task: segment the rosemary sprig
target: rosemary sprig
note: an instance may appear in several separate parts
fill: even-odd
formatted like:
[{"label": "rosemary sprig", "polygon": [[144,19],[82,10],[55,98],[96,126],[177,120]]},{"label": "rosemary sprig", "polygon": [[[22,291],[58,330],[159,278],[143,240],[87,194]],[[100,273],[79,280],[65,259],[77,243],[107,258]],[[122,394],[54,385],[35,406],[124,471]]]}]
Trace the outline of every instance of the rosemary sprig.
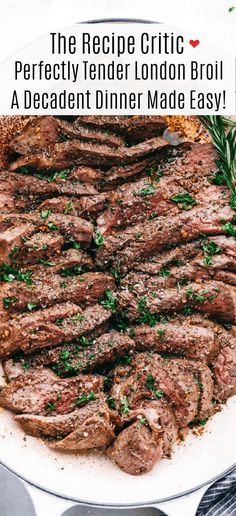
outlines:
[{"label": "rosemary sprig", "polygon": [[[220,116],[199,116],[200,120],[211,136],[213,144],[217,150],[218,158],[216,162],[219,170],[222,181],[226,183],[230,189],[231,195],[230,204],[233,209],[236,210],[236,167],[235,163],[236,151],[236,123]],[[230,129],[227,133],[225,129],[226,124]]]}]

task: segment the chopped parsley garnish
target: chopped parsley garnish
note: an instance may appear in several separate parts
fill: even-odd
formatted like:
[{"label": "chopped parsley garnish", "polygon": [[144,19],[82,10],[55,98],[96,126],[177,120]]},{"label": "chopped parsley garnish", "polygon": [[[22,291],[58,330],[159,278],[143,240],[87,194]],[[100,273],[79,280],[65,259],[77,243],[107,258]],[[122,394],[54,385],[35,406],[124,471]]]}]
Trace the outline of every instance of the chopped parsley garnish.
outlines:
[{"label": "chopped parsley garnish", "polygon": [[73,240],[70,240],[71,246],[73,248],[79,250],[81,247],[80,243]]},{"label": "chopped parsley garnish", "polygon": [[121,279],[121,277],[120,273],[117,269],[113,268],[111,271],[112,276],[113,276],[117,283],[119,283]]},{"label": "chopped parsley garnish", "polygon": [[3,300],[3,304],[5,309],[9,309],[11,306],[17,299],[17,298],[13,296],[11,297],[4,297]]},{"label": "chopped parsley garnish", "polygon": [[213,260],[212,256],[208,255],[206,256],[205,256],[204,260],[204,264],[207,266],[209,266],[213,264]]},{"label": "chopped parsley garnish", "polygon": [[171,274],[170,273],[169,269],[163,267],[163,269],[162,267],[158,273],[158,275],[163,277],[167,277]]},{"label": "chopped parsley garnish", "polygon": [[184,315],[188,316],[193,314],[194,312],[194,310],[191,306],[187,305],[183,308],[183,311]]},{"label": "chopped parsley garnish", "polygon": [[95,399],[95,394],[96,393],[92,392],[87,395],[85,395],[85,394],[80,397],[76,399],[75,404],[77,406],[81,405],[82,403],[91,401],[91,400]]},{"label": "chopped parsley garnish", "polygon": [[[210,294],[210,292],[206,290],[203,290],[198,292],[194,291],[192,287],[188,287],[186,290],[186,295],[191,299],[201,304],[205,303],[206,302],[211,302],[215,299],[217,294]],[[213,289],[217,292],[220,291],[217,289]]]},{"label": "chopped parsley garnish", "polygon": [[185,210],[191,209],[192,206],[196,204],[196,200],[188,193],[181,193],[183,194],[178,194],[170,198],[171,201],[178,204],[181,204],[181,208]]},{"label": "chopped parsley garnish", "polygon": [[154,375],[148,374],[145,386],[150,390],[153,391],[155,387],[155,381],[153,376]]},{"label": "chopped parsley garnish", "polygon": [[139,419],[140,425],[144,425],[148,423],[147,422],[146,417],[145,419],[142,415]]},{"label": "chopped parsley garnish", "polygon": [[152,178],[154,178],[155,182],[159,182],[161,177],[163,176],[163,172],[160,170],[158,165],[154,164],[147,170],[147,175]]},{"label": "chopped parsley garnish", "polygon": [[30,302],[28,303],[27,304],[27,309],[30,311],[32,311],[36,309],[37,308],[37,304]]},{"label": "chopped parsley garnish", "polygon": [[107,402],[109,406],[112,410],[115,410],[116,409],[116,405],[114,397],[111,395],[110,394],[107,398]]},{"label": "chopped parsley garnish", "polygon": [[208,420],[208,418],[204,419],[196,419],[192,421],[189,425],[190,427],[195,426],[200,426],[198,425],[205,426]]},{"label": "chopped parsley garnish", "polygon": [[108,289],[105,293],[104,298],[100,303],[104,308],[110,309],[114,312],[116,311],[117,305],[117,300],[115,296],[114,295],[113,291],[109,290]]},{"label": "chopped parsley garnish", "polygon": [[69,358],[70,354],[71,353],[67,350],[62,350],[64,351],[60,351],[59,354],[59,358],[62,360],[67,360]]},{"label": "chopped parsley garnish", "polygon": [[129,410],[129,406],[127,396],[125,396],[121,401],[121,412],[123,415],[127,415],[128,414],[130,409]]},{"label": "chopped parsley garnish", "polygon": [[41,218],[41,219],[45,220],[51,215],[52,211],[53,210],[49,209],[47,210],[42,210],[40,214]]},{"label": "chopped parsley garnish", "polygon": [[147,301],[146,296],[143,296],[143,297],[139,299],[138,304],[139,315],[138,320],[141,323],[145,323],[152,327],[153,325],[154,327],[156,323],[156,319],[155,315],[151,314],[148,308],[147,307]]},{"label": "chopped parsley garnish", "polygon": [[85,318],[85,316],[79,313],[74,316],[72,318],[74,322],[82,322]]},{"label": "chopped parsley garnish", "polygon": [[222,252],[221,247],[217,245],[214,241],[207,241],[207,240],[202,243],[202,248],[204,252],[204,264],[208,266],[211,265],[212,265],[213,261],[212,256],[219,254]]},{"label": "chopped parsley garnish", "polygon": [[21,167],[19,167],[17,171],[17,173],[19,173],[23,175],[28,175],[29,173],[29,171],[27,167],[23,166]]},{"label": "chopped parsley garnish", "polygon": [[161,389],[157,390],[155,387],[155,380],[152,374],[148,374],[145,386],[152,392],[157,399],[161,399],[164,395],[165,394],[163,390]]},{"label": "chopped parsley garnish", "polygon": [[155,165],[155,164],[151,166],[147,171],[147,175],[151,177],[155,175],[155,174],[158,170],[158,165]]},{"label": "chopped parsley garnish", "polygon": [[68,201],[66,205],[64,210],[64,214],[67,214],[71,212],[74,208],[73,202],[72,201]]},{"label": "chopped parsley garnish", "polygon": [[55,320],[55,324],[58,326],[61,326],[63,323],[63,318],[59,318]]},{"label": "chopped parsley garnish", "polygon": [[164,395],[164,391],[161,389],[157,390],[154,391],[154,396],[155,394],[156,398],[161,399]]},{"label": "chopped parsley garnish", "polygon": [[9,282],[16,281],[20,281],[24,282],[29,285],[32,284],[31,271],[21,271],[18,267],[12,266],[6,263],[4,263],[0,265],[0,281]]},{"label": "chopped parsley garnish", "polygon": [[155,193],[156,190],[155,187],[151,184],[146,187],[142,188],[138,194],[140,196],[147,196],[152,194]]},{"label": "chopped parsley garnish", "polygon": [[55,262],[51,262],[47,260],[42,259],[38,259],[38,263],[42,264],[46,266],[51,267],[55,265],[57,264]]},{"label": "chopped parsley garnish", "polygon": [[80,265],[76,265],[74,266],[61,269],[60,274],[61,276],[66,277],[73,277],[78,275],[81,274],[82,271],[82,267]]},{"label": "chopped parsley garnish", "polygon": [[154,211],[150,214],[149,219],[150,220],[151,220],[155,219],[158,215],[156,211]]},{"label": "chopped parsley garnish", "polygon": [[157,333],[159,336],[163,336],[164,335],[166,330],[161,328],[159,328],[157,329]]},{"label": "chopped parsley garnish", "polygon": [[75,342],[79,344],[83,347],[87,347],[90,346],[91,342],[92,341],[89,341],[85,336],[81,336],[79,338],[78,336],[75,340],[77,341]]},{"label": "chopped parsley garnish", "polygon": [[47,225],[50,230],[53,231],[57,230],[58,229],[55,223],[51,221],[49,221]]},{"label": "chopped parsley garnish", "polygon": [[58,178],[61,179],[66,180],[71,172],[70,169],[64,169],[66,170],[62,170],[59,172],[55,172],[52,176],[47,179],[49,183],[50,182],[51,182]]},{"label": "chopped parsley garnish", "polygon": [[228,234],[226,235],[232,236],[236,238],[236,228],[231,222],[227,222],[223,225],[222,229]]},{"label": "chopped parsley garnish", "polygon": [[129,335],[132,339],[133,338],[136,336],[136,332],[132,327],[129,331]]},{"label": "chopped parsley garnish", "polygon": [[69,350],[61,350],[59,353],[59,358],[60,362],[56,364],[55,363],[53,369],[57,371],[56,372],[60,374],[62,371],[67,372],[75,371],[74,370],[74,368],[69,361],[70,354]]},{"label": "chopped parsley garnish", "polygon": [[104,238],[98,231],[95,233],[94,240],[95,244],[98,246],[102,246],[104,243]]},{"label": "chopped parsley garnish", "polygon": [[50,411],[54,411],[56,408],[56,404],[53,402],[49,401],[46,405],[46,409]]},{"label": "chopped parsley garnish", "polygon": [[13,261],[15,260],[16,256],[16,255],[18,252],[18,248],[17,246],[13,246],[13,247],[9,255],[9,258]]},{"label": "chopped parsley garnish", "polygon": [[21,365],[22,369],[27,370],[30,368],[30,364],[24,361]]}]

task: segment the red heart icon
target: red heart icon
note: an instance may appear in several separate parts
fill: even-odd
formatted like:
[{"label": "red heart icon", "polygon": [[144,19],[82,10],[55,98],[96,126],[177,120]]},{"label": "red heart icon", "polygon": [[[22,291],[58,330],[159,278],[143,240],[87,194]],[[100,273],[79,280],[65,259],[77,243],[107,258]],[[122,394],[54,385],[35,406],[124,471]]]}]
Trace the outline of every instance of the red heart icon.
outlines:
[{"label": "red heart icon", "polygon": [[198,40],[192,40],[192,38],[189,42],[192,47],[195,48],[199,45],[200,41]]}]

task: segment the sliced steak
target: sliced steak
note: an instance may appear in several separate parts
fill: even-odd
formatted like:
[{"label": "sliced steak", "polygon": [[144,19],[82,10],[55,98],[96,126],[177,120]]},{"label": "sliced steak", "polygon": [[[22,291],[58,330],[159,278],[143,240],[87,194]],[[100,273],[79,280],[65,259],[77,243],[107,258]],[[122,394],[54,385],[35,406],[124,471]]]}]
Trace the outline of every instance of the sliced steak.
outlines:
[{"label": "sliced steak", "polygon": [[94,185],[96,188],[100,186],[103,180],[103,172],[98,169],[90,167],[83,166],[79,166],[81,167],[73,168],[71,172],[69,177],[71,182],[79,182],[84,183],[88,185]]},{"label": "sliced steak", "polygon": [[103,402],[96,407],[93,407],[93,414],[88,412],[86,417],[84,412],[85,417],[81,418],[77,425],[77,428],[68,435],[62,439],[49,443],[49,446],[55,450],[76,451],[102,447],[110,445],[115,440],[114,427],[111,418],[111,414],[107,404]]},{"label": "sliced steak", "polygon": [[[21,203],[23,199],[27,201],[26,205],[27,211],[31,211],[35,204],[41,200],[47,198],[60,195],[72,195],[76,197],[90,195],[94,195],[98,193],[92,184],[82,184],[79,180],[75,181],[66,180],[55,175],[55,178],[48,178],[51,180],[39,179],[31,175],[15,173],[10,173],[7,171],[0,171],[0,180],[4,186],[4,194],[7,190],[12,195],[16,204]],[[69,171],[65,171],[65,177],[69,176]]]},{"label": "sliced steak", "polygon": [[77,408],[69,414],[61,414],[45,416],[29,414],[18,415],[13,418],[20,424],[25,432],[30,435],[37,437],[52,437],[56,438],[60,435],[62,437],[69,434],[79,427],[89,418],[95,414],[100,408],[103,409],[104,405],[104,401],[99,397],[88,403],[81,408]]},{"label": "sliced steak", "polygon": [[64,238],[59,234],[55,233],[56,234],[50,233],[39,232],[29,237],[25,237],[21,245],[14,254],[14,262],[21,264],[23,263],[26,264],[38,263],[49,260],[54,257],[59,255],[64,242]]},{"label": "sliced steak", "polygon": [[213,371],[215,383],[214,396],[217,400],[221,401],[225,401],[232,395],[236,394],[236,347],[226,346],[228,347],[223,348],[219,354],[213,362]]},{"label": "sliced steak", "polygon": [[1,193],[0,191],[0,213],[10,213],[16,211],[17,211],[16,205],[12,196],[10,192],[8,194],[7,192]]},{"label": "sliced steak", "polygon": [[110,459],[112,459],[124,472],[134,475],[138,475],[150,471],[158,460],[162,459],[163,452],[163,433],[161,430],[157,431],[153,431],[149,426],[140,424],[140,421],[136,421],[120,432],[113,445],[109,448],[107,453]]},{"label": "sliced steak", "polygon": [[128,165],[119,165],[111,167],[103,176],[100,181],[100,186],[97,188],[104,190],[113,190],[118,186],[124,183],[134,181],[142,177],[146,178],[150,177],[154,180],[158,180],[160,176],[158,174],[158,165],[161,161],[164,155],[166,156],[170,151],[171,147],[164,147],[157,152],[152,155],[152,156],[140,161],[138,161]]},{"label": "sliced steak", "polygon": [[182,177],[183,182],[187,179],[188,182],[192,182],[193,188],[195,183],[199,185],[199,180],[207,185],[209,179],[217,169],[216,161],[217,157],[214,147],[209,144],[197,144],[186,142],[175,146],[170,146],[159,151],[159,153],[151,157],[137,163],[130,165],[114,167],[110,169],[108,174],[104,178],[106,188],[112,188],[121,183],[134,180],[138,177],[145,177],[150,176],[154,180],[160,178],[161,175],[176,177]]},{"label": "sliced steak", "polygon": [[133,116],[129,117],[123,116],[78,116],[74,124],[77,126],[79,124],[104,130],[113,131],[119,134],[125,135],[126,140],[132,143],[141,141],[152,138],[159,134],[162,134],[167,125],[163,117],[157,116]]},{"label": "sliced steak", "polygon": [[14,254],[14,251],[18,249],[22,244],[25,238],[29,237],[35,232],[35,228],[33,224],[29,221],[6,229],[0,232],[0,263],[8,262]]},{"label": "sliced steak", "polygon": [[20,133],[11,140],[10,145],[10,152],[15,154],[21,154],[25,155],[37,152],[39,150],[46,149],[52,147],[59,138],[58,131],[58,123],[57,119],[51,116],[40,116],[32,119],[25,125]]},{"label": "sliced steak", "polygon": [[114,228],[119,228],[128,226],[136,223],[145,220],[154,213],[155,217],[172,209],[178,212],[176,205],[169,200],[171,196],[175,195],[180,192],[180,187],[175,181],[164,178],[161,179],[162,183],[166,182],[165,186],[148,178],[143,179],[131,184],[124,185],[117,189],[111,197],[111,202],[109,207],[97,220],[98,231],[103,235],[110,234]]},{"label": "sliced steak", "polygon": [[41,265],[39,264],[31,266],[31,270],[36,278],[41,279],[50,275],[59,273],[64,278],[68,276],[72,277],[86,271],[93,270],[95,268],[93,260],[84,250],[72,248],[61,252],[60,256],[54,256],[52,261],[47,261],[42,263]]},{"label": "sliced steak", "polygon": [[132,357],[135,346],[134,341],[126,335],[115,332],[111,332],[102,335],[95,339],[88,337],[77,338],[77,342],[65,345],[48,350],[44,350],[42,353],[32,357],[30,361],[30,366],[41,365],[53,365],[53,369],[57,371],[58,374],[63,375],[87,371],[91,372],[100,366],[107,363],[110,365],[117,360],[125,356]]},{"label": "sliced steak", "polygon": [[82,141],[87,141],[93,143],[98,143],[105,144],[112,147],[118,147],[124,144],[124,139],[120,136],[109,134],[105,132],[95,130],[84,127],[75,122],[71,124],[60,119],[49,116],[42,116],[33,119],[28,122],[19,135],[18,135],[11,141],[10,148],[11,152],[23,155],[33,154],[54,146],[55,144],[68,138],[78,139]]},{"label": "sliced steak", "polygon": [[165,175],[181,176],[182,177],[192,178],[192,183],[199,182],[199,177],[211,178],[213,173],[218,171],[218,167],[216,163],[217,155],[216,151],[213,145],[209,143],[201,144],[203,143],[195,143],[183,142],[172,150],[170,150],[166,160],[163,155],[163,159],[159,166],[159,172]]},{"label": "sliced steak", "polygon": [[[235,272],[229,272],[230,269],[234,269],[236,261],[224,255],[220,255],[220,260],[215,259],[210,255],[203,259],[199,257],[188,261],[188,263],[180,262],[175,266],[164,266],[154,275],[153,269],[158,268],[158,264],[155,264],[150,274],[145,273],[130,272],[122,279],[121,284],[122,288],[137,292],[142,291],[145,287],[152,291],[156,291],[160,288],[170,288],[179,285],[185,285],[191,282],[209,281],[212,279],[226,283],[234,286],[236,282],[236,276]],[[143,268],[148,269],[148,263],[144,261]],[[140,268],[142,269],[142,263]]]},{"label": "sliced steak", "polygon": [[3,361],[2,365],[4,373],[5,376],[8,382],[9,382],[24,374],[28,372],[28,365],[25,361],[24,359],[20,360],[17,360],[9,359],[5,361]]},{"label": "sliced steak", "polygon": [[125,230],[106,237],[103,244],[97,253],[97,264],[107,264],[111,262],[117,268],[122,271],[126,271],[135,261],[141,261],[154,253],[165,250],[166,246],[173,246],[182,243],[186,243],[197,238],[202,234],[211,236],[223,234],[227,234],[228,225],[224,223],[233,221],[233,212],[227,203],[224,207],[220,203],[206,208],[194,208],[189,212],[185,212],[172,217],[160,217],[152,221],[138,224]]},{"label": "sliced steak", "polygon": [[77,119],[73,124],[73,132],[69,135],[78,139],[82,141],[94,143],[99,144],[103,144],[109,147],[117,148],[125,145],[125,140],[123,136],[115,134],[111,134],[113,133],[102,130],[93,129],[90,127],[86,127],[80,124]]},{"label": "sliced steak", "polygon": [[198,385],[199,395],[198,409],[196,414],[197,418],[204,419],[210,416],[213,412],[213,390],[214,386],[212,374],[210,370],[207,365],[199,361],[182,359],[170,359],[171,363],[176,365],[183,373],[190,373]]},{"label": "sliced steak", "polygon": [[102,390],[103,382],[102,377],[93,375],[87,376],[79,376],[67,379],[59,379],[47,374],[45,377],[42,371],[40,375],[38,370],[30,372],[27,376],[19,377],[11,382],[0,391],[0,405],[17,413],[39,414],[43,415],[56,414],[66,414],[73,411],[78,404],[81,405],[86,402],[88,396],[94,393],[93,397]]},{"label": "sliced steak", "polygon": [[190,315],[177,315],[170,321],[175,324],[183,326],[184,328],[187,327],[196,326],[204,328],[213,332],[215,336],[215,340],[219,342],[220,349],[229,346],[236,347],[236,334],[234,331],[234,326],[225,324],[223,327],[220,323],[210,319],[206,315],[194,313]]},{"label": "sliced steak", "polygon": [[106,208],[107,204],[109,204],[110,192],[105,192],[95,195],[82,197],[79,199],[71,197],[65,197],[61,196],[45,200],[38,208],[40,212],[43,210],[50,210],[55,213],[69,214],[75,216],[82,216],[86,218],[91,217],[96,217],[100,212]]},{"label": "sliced steak", "polygon": [[38,381],[47,382],[58,380],[57,374],[51,370],[47,368],[39,367],[35,368],[33,371],[23,367],[24,362],[16,362],[11,359],[3,362],[3,369],[7,382],[6,386],[11,382],[19,377],[24,384],[23,378],[27,378],[32,379],[38,378]]},{"label": "sliced steak", "polygon": [[15,171],[22,167],[28,167],[43,171],[52,170],[60,170],[77,165],[82,165],[100,167],[100,166],[107,167],[117,164],[124,163],[131,163],[144,157],[152,154],[161,148],[170,145],[167,141],[160,137],[156,137],[131,147],[126,147],[112,148],[105,145],[101,145],[93,144],[72,140],[61,143],[56,143],[51,151],[46,153],[25,156],[18,159],[10,165],[10,170]]},{"label": "sliced steak", "polygon": [[232,286],[236,287],[236,274],[231,272],[221,271],[217,271],[214,275],[215,280],[225,283],[226,283]]},{"label": "sliced steak", "polygon": [[21,350],[27,353],[32,353],[36,350],[57,345],[63,342],[71,341],[83,335],[89,334],[106,323],[111,315],[111,311],[105,309],[98,304],[88,308],[82,313],[79,307],[70,303],[62,305],[58,305],[38,312],[33,314],[19,316],[0,325],[0,334],[1,338],[0,353],[0,357],[7,357],[17,350]]},{"label": "sliced steak", "polygon": [[[178,430],[175,417],[173,411],[165,400],[161,399],[157,400],[147,401],[142,401],[139,405],[137,409],[130,411],[129,416],[131,419],[135,416],[139,419],[141,424],[148,424],[150,428],[154,431],[159,431],[161,428],[163,431],[163,453],[165,457],[170,457],[174,445],[177,439]],[[144,417],[145,421],[142,421]]]},{"label": "sliced steak", "polygon": [[136,345],[139,351],[153,351],[159,353],[167,353],[201,361],[209,363],[212,359],[218,353],[220,346],[219,340],[212,329],[199,326],[178,324],[172,323],[171,321],[166,324],[158,324],[153,327],[151,327],[145,324],[134,327],[132,334]]},{"label": "sliced steak", "polygon": [[154,314],[178,312],[187,307],[190,307],[225,322],[235,322],[236,318],[236,292],[235,288],[220,282],[212,281],[211,282],[197,283],[190,283],[189,285],[177,288],[163,289],[157,289],[151,292],[141,286],[139,293],[139,298],[135,292],[121,291],[118,295],[118,311],[124,311],[130,320],[139,320],[139,322],[145,322]]},{"label": "sliced steak", "polygon": [[13,232],[13,236],[15,231],[15,242],[13,237],[11,237],[11,245],[16,246],[17,242],[22,242],[22,237],[25,238],[29,236],[34,232],[42,231],[45,232],[60,232],[65,238],[65,240],[69,242],[74,241],[82,243],[84,245],[88,245],[92,240],[94,228],[91,223],[81,218],[68,215],[46,212],[44,211],[38,214],[34,213],[30,214],[18,214],[0,215],[0,243],[2,240],[2,247],[5,243],[5,240],[9,239],[8,235],[8,231]]},{"label": "sliced steak", "polygon": [[54,274],[47,277],[47,282],[44,277],[43,279],[36,278],[30,285],[20,282],[14,281],[5,285],[0,297],[0,309],[4,314],[4,308],[8,313],[21,312],[28,310],[50,307],[56,303],[63,303],[69,301],[85,306],[92,305],[102,297],[107,290],[114,289],[115,286],[113,277],[97,272],[89,272],[84,274],[75,276],[71,278],[59,275]]},{"label": "sliced steak", "polygon": [[62,319],[77,316],[78,319],[82,312],[82,311],[78,306],[72,303],[66,303],[59,305],[55,305],[47,309],[40,310],[36,313],[22,314],[17,317],[14,317],[0,324],[0,335],[1,339],[0,348],[0,356],[4,357],[9,355],[19,349],[30,352],[38,348],[53,344],[53,342],[57,343],[62,337],[62,332],[60,328],[55,322]]},{"label": "sliced steak", "polygon": [[155,399],[158,397],[163,397],[171,404],[177,421],[179,426],[185,426],[196,417],[198,409],[199,390],[196,383],[193,379],[192,374],[186,371],[183,373],[174,361],[166,360],[156,354],[150,353],[144,353],[136,355],[132,363],[133,371],[130,377],[126,379],[119,384],[114,384],[111,391],[111,395],[113,396],[117,406],[123,411],[124,402],[127,402],[129,409],[133,409],[144,399]]},{"label": "sliced steak", "polygon": [[[208,256],[210,256],[210,266],[216,268],[224,268],[225,266],[234,269],[234,264],[236,252],[236,242],[234,238],[222,235],[220,236],[206,238],[180,245],[164,252],[155,254],[145,261],[134,263],[133,266],[134,270],[145,272],[149,274],[158,274],[163,269],[183,266],[194,258],[199,259],[201,265],[203,265],[202,261]],[[229,264],[225,265],[226,256]],[[221,261],[223,255],[223,265]]]},{"label": "sliced steak", "polygon": [[118,188],[110,197],[110,206],[98,219],[97,223],[99,232],[105,235],[110,233],[115,228],[125,227],[146,220],[150,220],[171,211],[173,215],[179,213],[184,209],[190,209],[197,204],[208,206],[208,198],[215,196],[217,201],[219,194],[219,187],[208,184],[205,188],[202,188],[202,181],[199,177],[199,183],[194,183],[185,176],[181,177],[172,177],[162,177],[157,181],[151,178],[142,179],[134,183],[124,185]]}]

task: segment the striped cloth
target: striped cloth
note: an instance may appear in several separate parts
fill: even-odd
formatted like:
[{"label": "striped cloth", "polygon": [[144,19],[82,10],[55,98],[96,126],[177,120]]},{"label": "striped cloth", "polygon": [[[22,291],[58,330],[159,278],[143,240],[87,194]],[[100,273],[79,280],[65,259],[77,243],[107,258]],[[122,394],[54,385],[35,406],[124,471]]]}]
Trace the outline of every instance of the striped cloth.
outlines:
[{"label": "striped cloth", "polygon": [[215,483],[207,490],[202,499],[199,506],[197,511],[196,516],[236,516],[236,468],[233,471]]}]

